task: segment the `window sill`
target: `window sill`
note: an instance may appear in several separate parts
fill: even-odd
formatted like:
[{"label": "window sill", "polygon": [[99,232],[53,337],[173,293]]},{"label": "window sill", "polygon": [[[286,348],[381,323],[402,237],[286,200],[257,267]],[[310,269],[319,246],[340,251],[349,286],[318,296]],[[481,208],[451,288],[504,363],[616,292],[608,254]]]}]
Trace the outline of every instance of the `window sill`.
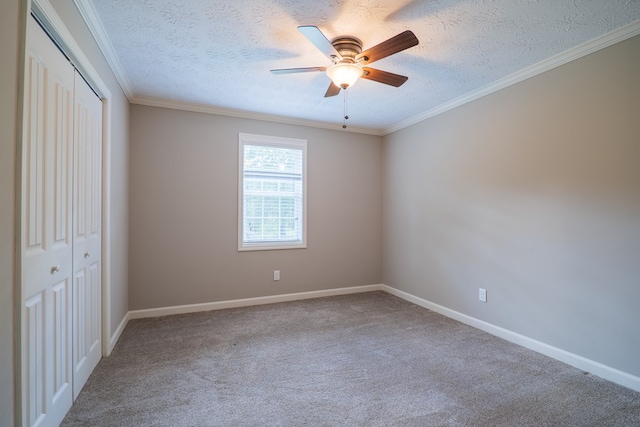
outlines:
[{"label": "window sill", "polygon": [[296,243],[286,242],[288,243],[276,244],[278,243],[262,244],[259,243],[255,244],[247,244],[238,247],[238,252],[255,251],[272,250],[295,249],[306,249],[307,247],[306,243]]}]

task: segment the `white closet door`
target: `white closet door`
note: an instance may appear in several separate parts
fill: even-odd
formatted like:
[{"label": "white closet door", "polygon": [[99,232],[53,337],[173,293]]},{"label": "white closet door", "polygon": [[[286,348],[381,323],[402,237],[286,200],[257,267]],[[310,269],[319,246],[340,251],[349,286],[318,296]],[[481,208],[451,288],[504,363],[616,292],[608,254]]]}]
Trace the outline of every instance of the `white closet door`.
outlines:
[{"label": "white closet door", "polygon": [[72,403],[72,362],[71,358],[72,338],[71,328],[72,280],[72,166],[73,68],[35,21],[30,17],[27,33],[26,75],[25,88],[22,191],[22,241],[23,267],[22,345],[23,425],[58,426]]},{"label": "white closet door", "polygon": [[102,103],[76,71],[75,77],[74,160],[73,209],[73,362],[74,400],[101,358],[101,233],[102,143]]}]

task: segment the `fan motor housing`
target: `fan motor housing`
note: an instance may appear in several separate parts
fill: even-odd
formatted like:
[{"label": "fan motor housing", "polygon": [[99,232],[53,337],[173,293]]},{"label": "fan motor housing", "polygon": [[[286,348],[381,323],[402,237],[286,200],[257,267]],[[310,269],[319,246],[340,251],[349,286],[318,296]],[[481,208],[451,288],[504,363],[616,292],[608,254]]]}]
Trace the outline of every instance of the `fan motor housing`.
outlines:
[{"label": "fan motor housing", "polygon": [[331,42],[333,46],[340,54],[344,58],[350,60],[349,62],[355,62],[355,57],[362,52],[362,42],[358,39],[354,37],[348,36],[342,36],[335,39]]}]

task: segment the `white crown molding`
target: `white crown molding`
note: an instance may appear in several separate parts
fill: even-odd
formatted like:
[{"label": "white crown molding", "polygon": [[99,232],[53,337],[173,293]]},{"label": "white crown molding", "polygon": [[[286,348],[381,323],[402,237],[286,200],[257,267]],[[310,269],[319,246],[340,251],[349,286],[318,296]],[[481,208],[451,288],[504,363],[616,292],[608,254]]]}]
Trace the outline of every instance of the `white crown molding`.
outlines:
[{"label": "white crown molding", "polygon": [[611,32],[593,39],[566,51],[556,55],[492,83],[428,110],[422,113],[400,122],[384,130],[382,135],[387,135],[475,100],[550,70],[622,41],[640,34],[640,19]]},{"label": "white crown molding", "polygon": [[91,0],[73,0],[76,6],[88,27],[118,82],[129,101],[133,100],[133,90],[128,78],[117,56],[115,51]]},{"label": "white crown molding", "polygon": [[232,117],[259,120],[285,124],[296,125],[319,128],[371,135],[382,136],[383,132],[379,129],[375,129],[349,126],[343,130],[341,124],[322,122],[261,113],[256,113],[239,110],[220,108],[197,104],[180,102],[148,97],[135,97],[129,101],[133,104],[195,112]]}]

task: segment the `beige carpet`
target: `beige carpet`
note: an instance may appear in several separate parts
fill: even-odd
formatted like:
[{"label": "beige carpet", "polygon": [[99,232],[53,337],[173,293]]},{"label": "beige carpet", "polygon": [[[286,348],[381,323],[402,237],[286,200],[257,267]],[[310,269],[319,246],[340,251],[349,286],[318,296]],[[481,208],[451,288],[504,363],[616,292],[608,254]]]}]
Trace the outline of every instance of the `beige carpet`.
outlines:
[{"label": "beige carpet", "polygon": [[382,292],[361,294],[131,321],[110,357],[101,360],[62,425],[78,426],[640,426],[640,394],[462,324]]}]

